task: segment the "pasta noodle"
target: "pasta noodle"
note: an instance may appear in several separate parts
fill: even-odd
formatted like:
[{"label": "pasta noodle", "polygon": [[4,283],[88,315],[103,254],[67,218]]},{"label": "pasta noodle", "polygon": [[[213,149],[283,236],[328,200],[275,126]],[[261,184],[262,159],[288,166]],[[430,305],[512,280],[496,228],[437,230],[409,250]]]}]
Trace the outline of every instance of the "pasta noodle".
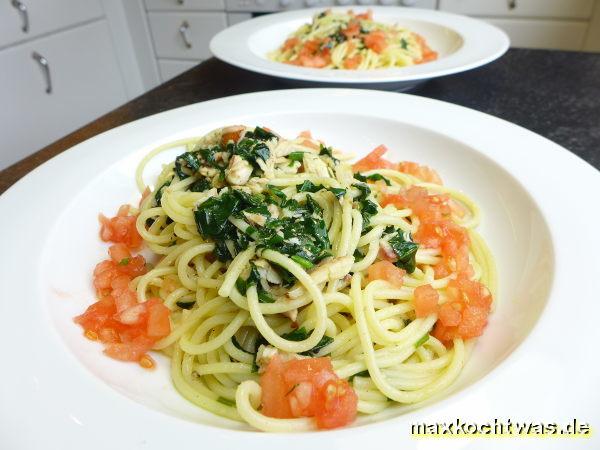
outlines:
[{"label": "pasta noodle", "polygon": [[410,66],[427,62],[437,59],[437,52],[431,50],[423,38],[419,35],[405,28],[374,21],[370,10],[362,14],[354,14],[351,10],[345,13],[329,10],[315,15],[311,23],[303,25],[295,32],[276,50],[267,56],[274,61],[306,67],[333,69],[355,69],[362,70]]},{"label": "pasta noodle", "polygon": [[[276,361],[330,360],[336,378],[347,381],[356,395],[355,412],[372,415],[398,403],[418,403],[450,387],[463,367],[473,338],[482,333],[495,294],[496,276],[494,261],[483,239],[474,231],[480,219],[480,209],[464,194],[442,185],[435,171],[414,163],[393,164],[380,157],[386,148],[380,147],[352,167],[343,155],[315,140],[306,132],[289,141],[266,129],[235,126],[218,129],[207,135],[161,147],[144,158],[136,173],[138,187],[145,192],[134,225],[147,246],[160,257],[155,266],[131,282],[140,303],[158,297],[170,312],[170,333],[153,344],[171,357],[171,375],[177,391],[195,405],[229,419],[241,420],[264,431],[301,431],[315,429],[315,421],[309,417],[267,415],[262,378]],[[145,165],[159,152],[184,145],[187,151],[163,168],[150,194],[143,178]]]}]

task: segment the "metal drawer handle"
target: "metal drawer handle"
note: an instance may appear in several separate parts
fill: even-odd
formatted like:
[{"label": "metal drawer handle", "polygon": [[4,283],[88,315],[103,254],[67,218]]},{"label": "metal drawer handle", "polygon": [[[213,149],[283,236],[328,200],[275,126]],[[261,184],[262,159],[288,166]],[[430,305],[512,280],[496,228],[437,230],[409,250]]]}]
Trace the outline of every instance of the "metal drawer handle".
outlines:
[{"label": "metal drawer handle", "polygon": [[29,31],[29,21],[28,12],[27,8],[25,4],[19,0],[12,0],[11,5],[18,10],[21,16],[22,20],[22,31],[26,33]]},{"label": "metal drawer handle", "polygon": [[187,21],[183,21],[179,28],[179,32],[185,45],[188,49],[192,48],[192,44],[189,39],[188,35],[188,31],[190,27],[188,22]]},{"label": "metal drawer handle", "polygon": [[52,94],[52,85],[49,66],[47,59],[39,53],[34,51],[32,54],[33,59],[39,64],[42,69],[46,82],[46,88],[45,92],[48,94]]},{"label": "metal drawer handle", "polygon": [[508,6],[509,10],[514,10],[517,6],[517,0],[508,0]]}]

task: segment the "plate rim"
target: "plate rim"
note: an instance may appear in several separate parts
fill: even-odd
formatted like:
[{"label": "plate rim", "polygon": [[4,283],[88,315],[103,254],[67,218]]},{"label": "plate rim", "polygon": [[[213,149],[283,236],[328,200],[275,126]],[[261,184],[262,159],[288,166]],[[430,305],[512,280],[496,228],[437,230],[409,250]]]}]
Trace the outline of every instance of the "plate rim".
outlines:
[{"label": "plate rim", "polygon": [[[286,11],[260,16],[231,26],[217,33],[211,40],[209,46],[211,53],[217,58],[227,63],[246,70],[275,77],[308,82],[325,83],[358,85],[376,84],[387,85],[394,83],[413,82],[458,73],[480,67],[501,57],[509,48],[510,40],[507,34],[496,26],[475,18],[444,11],[407,7],[364,5],[376,15],[380,13],[393,14],[399,18],[414,19],[441,25],[452,29],[464,39],[461,48],[447,57],[430,63],[409,67],[418,72],[413,74],[406,74],[406,68],[397,68],[357,71],[330,71],[322,69],[314,69],[292,66],[267,60],[256,55],[248,47],[247,36],[265,26],[275,24],[285,20],[310,19],[314,13],[321,11],[325,8],[320,7]],[[461,64],[452,63],[457,59],[457,53],[471,52],[476,41],[488,46],[486,56],[475,58],[471,57]],[[486,39],[480,39],[480,32],[488,33]],[[337,6],[331,9],[347,9],[347,7]],[[494,45],[488,45],[490,40]]]},{"label": "plate rim", "polygon": [[[215,105],[232,106],[245,101],[253,103],[260,99],[263,108],[267,107],[268,99],[275,103],[279,97],[289,101],[290,95],[300,98],[320,98],[324,95],[331,95],[340,98],[371,100],[376,96],[378,109],[385,102],[392,110],[404,104],[429,108],[437,108],[440,115],[460,113],[489,123],[528,141],[536,142],[544,147],[549,160],[553,158],[566,165],[566,170],[574,170],[579,177],[575,182],[591,182],[600,187],[600,172],[575,155],[549,140],[517,125],[471,109],[437,100],[410,95],[351,89],[294,89],[279,91],[270,91],[239,95],[186,106],[147,117],[110,130],[85,141],[58,155],[40,166],[19,181],[0,196],[0,212],[15,202],[15,197],[35,187],[36,179],[58,169],[68,161],[76,161],[99,146],[104,145],[106,140],[138,134],[145,128],[152,126],[155,122],[192,113],[209,112]],[[124,397],[89,375],[72,354],[65,349],[55,329],[35,329],[36,337],[47,339],[46,345],[57,345],[64,353],[62,362],[66,365],[68,378],[78,382],[77,378],[82,376],[95,381],[83,382],[85,386],[98,385],[101,392],[105,395],[104,404],[113,406],[113,401],[123,408],[117,413],[126,418],[133,411],[140,415],[134,419],[138,425],[146,420],[160,425],[171,431],[185,431],[206,433],[216,439],[228,435],[228,439],[259,446],[266,438],[273,442],[285,443],[291,448],[295,448],[295,444],[290,442],[290,435],[266,435],[257,433],[241,432],[228,433],[202,424],[191,424],[145,407]],[[509,355],[502,364],[481,380],[459,392],[411,414],[415,419],[425,417],[436,409],[440,410],[446,405],[459,402],[466,397],[485,391],[488,380],[501,378],[514,364],[516,359],[531,348],[532,344],[540,340],[540,334],[548,328],[539,321],[521,345]],[[391,419],[375,424],[323,433],[301,434],[304,445],[308,442],[336,442],[342,439],[352,441],[372,439],[379,433],[394,432],[394,426],[405,421],[406,417]],[[0,373],[0,392],[4,391],[6,385],[21,387],[20,378],[16,372],[4,371]],[[99,431],[89,424],[83,427],[72,419],[72,443],[76,440],[89,444],[89,435],[77,431],[82,429]],[[3,300],[0,304],[0,324],[10,327],[11,308],[15,305]],[[159,429],[151,438],[155,440],[149,448],[161,448],[160,443],[173,442]],[[8,423],[10,409],[5,409],[0,401],[0,417],[3,423]],[[44,346],[35,348],[35,342],[24,342],[22,349],[39,351],[46,350]],[[371,108],[369,112],[363,109],[360,113],[384,118],[389,116]],[[57,414],[49,409],[41,409],[33,413],[48,418]],[[0,273],[0,279],[7,281],[11,272],[15,275],[18,271],[15,267]],[[556,271],[573,271],[557,257]],[[45,318],[44,311],[34,309],[36,323]],[[552,292],[546,306],[546,311],[558,307],[555,300],[551,306]],[[135,432],[120,430],[131,441],[135,438]],[[36,236],[25,244],[32,247],[40,240],[40,236]],[[9,241],[9,250],[15,251],[24,249]],[[588,211],[589,218],[598,220],[599,214],[594,211]],[[8,223],[0,223],[0,232],[8,231]],[[419,440],[406,441],[408,447],[416,446]],[[52,189],[48,188],[41,196],[51,197]],[[8,349],[9,356],[18,357],[16,350]],[[59,440],[64,430],[59,430],[58,434],[50,435]],[[341,105],[337,104],[329,107],[333,110],[341,110]],[[24,215],[35,216],[35,211],[24,211]],[[547,221],[551,234],[555,231],[552,223]],[[54,397],[46,392],[44,399],[48,400]],[[140,144],[137,148],[132,148],[132,153],[144,147]],[[544,174],[534,174],[533,178],[543,178]],[[24,304],[23,309],[32,308],[32,304]],[[600,288],[598,279],[594,279],[595,286]],[[594,305],[595,311],[600,312],[600,306]],[[584,194],[585,198],[593,198],[592,194]],[[14,445],[14,448],[35,448]],[[596,365],[595,372],[600,375],[600,370]],[[100,440],[95,445],[102,449]],[[594,236],[595,242],[600,244],[598,238]],[[567,252],[566,248],[560,248],[561,252]],[[195,448],[186,444],[183,448]],[[496,158],[491,158],[503,167]],[[15,402],[9,405],[19,407]],[[143,135],[135,138],[143,140]],[[61,414],[69,414],[64,409]],[[413,118],[417,122],[423,119]],[[540,152],[534,148],[533,153]],[[24,228],[28,227],[25,220]]]}]

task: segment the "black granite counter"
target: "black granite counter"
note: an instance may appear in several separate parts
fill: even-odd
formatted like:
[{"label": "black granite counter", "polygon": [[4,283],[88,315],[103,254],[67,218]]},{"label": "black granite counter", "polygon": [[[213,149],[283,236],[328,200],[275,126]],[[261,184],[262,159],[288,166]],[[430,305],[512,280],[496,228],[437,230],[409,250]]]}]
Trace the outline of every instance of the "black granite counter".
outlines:
[{"label": "black granite counter", "polygon": [[[581,157],[597,168],[600,168],[600,54],[537,50],[511,49],[502,57],[489,65],[460,74],[438,78],[422,85],[410,93],[457,104],[494,115],[522,126],[553,140]],[[55,155],[88,138],[114,127],[155,113],[196,102],[242,93],[294,87],[291,82],[257,74],[233,67],[213,58],[170,81],[148,92],[27,158],[0,172],[0,193],[38,165]]]}]

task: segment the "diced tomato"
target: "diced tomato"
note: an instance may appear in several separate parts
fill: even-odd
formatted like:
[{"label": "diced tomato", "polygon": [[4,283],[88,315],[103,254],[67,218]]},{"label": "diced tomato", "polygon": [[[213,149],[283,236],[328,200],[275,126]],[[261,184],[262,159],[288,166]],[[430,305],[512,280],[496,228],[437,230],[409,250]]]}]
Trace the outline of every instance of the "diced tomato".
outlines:
[{"label": "diced tomato", "polygon": [[136,325],[141,323],[146,319],[147,311],[147,307],[143,304],[137,303],[127,308],[118,314],[117,319],[120,322],[125,325]]},{"label": "diced tomato", "polygon": [[314,393],[315,388],[311,382],[307,381],[295,384],[290,393],[287,394],[291,412],[293,417],[313,417],[316,413],[316,405],[317,407],[316,396]]},{"label": "diced tomato", "polygon": [[339,379],[333,380],[328,380],[320,391],[317,402],[317,412],[315,416],[318,428],[325,429],[329,429],[341,427],[354,421],[357,411],[358,397],[354,391],[346,380]]},{"label": "diced tomato", "polygon": [[389,261],[379,261],[368,267],[368,277],[370,282],[379,279],[384,280],[398,288],[402,287],[405,273],[406,274],[404,270],[397,267]]},{"label": "diced tomato", "polygon": [[460,323],[461,319],[461,312],[463,308],[462,303],[458,302],[448,302],[440,305],[438,315],[438,319],[445,327],[456,326]]},{"label": "diced tomato", "polygon": [[129,215],[130,205],[122,205],[119,210],[118,215],[112,218],[108,218],[101,214],[99,216],[99,220],[101,224],[100,236],[102,240],[107,242],[122,243],[131,249],[136,249],[140,247],[142,239],[137,230],[136,225],[137,215]]},{"label": "diced tomato", "polygon": [[[103,261],[97,265],[94,271],[94,286],[97,292],[101,296],[106,295],[116,288],[125,286],[135,277],[143,275],[146,271],[146,264],[145,259],[140,254],[132,258],[124,258],[118,263],[113,260],[107,260]],[[123,255],[117,253],[117,258]]]},{"label": "diced tomato", "polygon": [[432,50],[428,45],[423,37],[416,33],[413,33],[415,38],[421,49],[422,56],[420,60],[419,60],[414,63],[419,64],[429,62],[437,59],[438,53]]},{"label": "diced tomato", "polygon": [[385,32],[381,30],[377,30],[369,33],[363,36],[363,40],[366,47],[372,50],[376,53],[380,54],[387,48],[388,44],[387,44]]},{"label": "diced tomato", "polygon": [[117,263],[124,261],[128,262],[131,257],[131,253],[126,245],[121,243],[113,245],[109,247],[109,254],[112,260]]},{"label": "diced tomato", "polygon": [[418,163],[407,161],[405,161],[398,164],[397,169],[398,171],[412,175],[418,178],[423,181],[437,184],[442,185],[443,183],[441,178],[435,170],[428,167],[424,165],[419,165]]},{"label": "diced tomato", "polygon": [[123,343],[112,343],[107,345],[104,351],[105,354],[112,358],[123,361],[138,362],[146,353],[146,352],[152,348],[154,341],[143,336],[137,338],[131,342]]},{"label": "diced tomato", "polygon": [[114,292],[114,290],[123,289],[127,289],[129,286],[130,281],[131,283],[131,278],[127,275],[123,274],[118,276],[111,281],[111,288]]},{"label": "diced tomato", "polygon": [[299,137],[308,138],[308,139],[312,139],[312,135],[310,130],[305,130],[299,133]]},{"label": "diced tomato", "polygon": [[427,189],[416,186],[412,186],[407,190],[399,194],[384,194],[380,202],[383,207],[393,203],[398,209],[410,208],[414,214],[418,217],[421,223],[435,221],[450,217],[451,212],[449,204],[450,197],[446,194],[429,195]]},{"label": "diced tomato", "polygon": [[146,265],[146,261],[142,255],[137,255],[129,260],[128,262],[121,261],[118,265],[117,269],[119,273],[127,275],[133,278],[145,274],[147,270]]},{"label": "diced tomato", "polygon": [[270,417],[282,418],[305,417],[315,417],[318,428],[334,428],[343,426],[353,421],[356,415],[358,398],[348,383],[335,375],[329,358],[315,358],[297,359],[284,362],[276,354],[271,360],[260,380],[262,391],[262,413]]},{"label": "diced tomato", "polygon": [[275,355],[270,361],[265,371],[260,378],[260,383],[262,390],[261,402],[262,406],[261,413],[267,416],[278,418],[293,418],[289,402],[286,396],[290,389],[286,387],[283,377],[285,369],[284,363],[278,355]]},{"label": "diced tomato", "polygon": [[114,299],[110,296],[106,296],[88,307],[84,313],[74,318],[74,321],[80,325],[86,330],[90,330],[98,333],[101,328],[117,313]]},{"label": "diced tomato", "polygon": [[145,303],[148,309],[147,330],[147,334],[149,337],[158,339],[166,336],[170,333],[171,329],[169,317],[170,317],[170,311],[158,298],[151,298]]},{"label": "diced tomato", "polygon": [[356,172],[370,170],[378,168],[383,168],[385,169],[390,168],[394,168],[394,164],[382,158],[382,156],[388,151],[387,146],[381,145],[377,147],[365,157],[360,160],[353,165],[353,171]]},{"label": "diced tomato", "polygon": [[368,20],[372,20],[373,16],[373,13],[371,9],[370,9],[365,12],[360,14],[358,14],[355,16],[357,19]]},{"label": "diced tomato", "polygon": [[136,305],[137,305],[137,298],[136,293],[132,291],[127,286],[118,288],[112,290],[111,295],[114,298],[116,307],[116,313],[120,314],[121,313]]},{"label": "diced tomato", "polygon": [[346,28],[342,30],[342,34],[349,40],[359,35],[360,33],[360,22],[357,20],[351,20],[348,24]]},{"label": "diced tomato", "polygon": [[436,221],[420,223],[418,231],[414,235],[415,240],[426,247],[435,248],[440,248],[442,255],[442,261],[434,266],[435,276],[439,278],[445,277],[453,273],[472,275],[472,269],[469,263],[469,248],[470,240],[466,229],[449,220],[434,220]]},{"label": "diced tomato", "polygon": [[450,343],[454,338],[470,339],[481,335],[486,325],[492,302],[492,297],[488,289],[482,284],[459,275],[456,280],[450,281],[446,290],[448,301],[439,307],[439,316],[432,334],[438,339],[446,344]]},{"label": "diced tomato", "polygon": [[300,55],[298,59],[300,63],[299,65],[306,67],[315,68],[321,68],[327,66],[329,63],[329,59],[323,56],[319,55]]},{"label": "diced tomato", "polygon": [[228,143],[232,141],[236,143],[240,140],[241,135],[245,128],[245,127],[240,125],[238,126],[234,126],[228,127],[224,129],[221,138],[221,146],[224,148]]},{"label": "diced tomato", "polygon": [[284,379],[286,383],[292,385],[306,381],[312,381],[319,372],[324,371],[332,373],[333,369],[329,358],[312,358],[308,359],[289,360],[285,364],[285,368]]},{"label": "diced tomato", "polygon": [[296,37],[291,37],[293,38],[288,38],[284,43],[282,47],[282,50],[285,51],[289,50],[293,48],[300,43],[300,39]]},{"label": "diced tomato", "polygon": [[289,62],[289,64],[301,66],[319,68],[324,67],[331,62],[331,56],[329,47],[325,45],[326,41],[323,39],[314,39],[303,42],[297,57]]},{"label": "diced tomato", "polygon": [[362,56],[359,54],[357,54],[352,57],[347,58],[344,62],[344,68],[347,69],[355,69],[359,66],[362,61]]},{"label": "diced tomato", "polygon": [[118,332],[113,328],[107,327],[103,327],[105,328],[101,328],[98,332],[98,337],[101,342],[106,343],[116,343],[120,342],[120,340]]},{"label": "diced tomato", "polygon": [[419,318],[425,317],[436,313],[439,299],[439,293],[429,284],[417,287],[414,291],[414,301],[416,317]]}]

